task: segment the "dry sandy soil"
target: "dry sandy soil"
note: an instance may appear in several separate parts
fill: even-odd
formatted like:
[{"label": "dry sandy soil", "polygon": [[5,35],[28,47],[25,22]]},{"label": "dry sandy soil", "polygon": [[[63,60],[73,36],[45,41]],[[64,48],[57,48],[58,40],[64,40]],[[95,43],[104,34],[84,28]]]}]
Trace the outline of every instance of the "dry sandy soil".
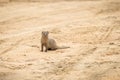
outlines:
[{"label": "dry sandy soil", "polygon": [[[96,0],[90,1],[76,1],[42,2],[18,2],[4,3],[0,3],[0,80],[120,80],[120,0]],[[41,45],[40,44],[41,33],[43,30],[47,30],[50,32],[49,36],[55,39],[59,46],[71,46],[67,49],[60,49],[53,51],[44,52],[40,52],[40,48],[37,47]]]}]

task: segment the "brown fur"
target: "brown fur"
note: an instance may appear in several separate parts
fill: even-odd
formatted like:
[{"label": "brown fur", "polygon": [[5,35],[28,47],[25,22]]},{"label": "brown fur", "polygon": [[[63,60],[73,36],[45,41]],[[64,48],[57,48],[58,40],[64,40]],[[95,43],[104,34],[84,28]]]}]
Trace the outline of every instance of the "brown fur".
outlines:
[{"label": "brown fur", "polygon": [[45,52],[48,52],[46,51],[50,49],[51,50],[61,49],[70,48],[68,47],[59,47],[56,45],[56,41],[54,39],[50,39],[48,35],[50,33],[48,31],[44,31],[42,32],[41,43],[41,50],[43,53],[43,49],[45,46]]}]

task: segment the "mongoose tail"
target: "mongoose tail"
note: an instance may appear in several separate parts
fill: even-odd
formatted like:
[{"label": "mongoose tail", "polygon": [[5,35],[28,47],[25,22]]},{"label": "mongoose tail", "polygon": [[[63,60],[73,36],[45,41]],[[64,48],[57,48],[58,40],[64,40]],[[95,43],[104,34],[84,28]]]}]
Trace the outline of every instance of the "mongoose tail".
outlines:
[{"label": "mongoose tail", "polygon": [[69,48],[71,47],[63,46],[57,46],[57,49],[64,49]]}]

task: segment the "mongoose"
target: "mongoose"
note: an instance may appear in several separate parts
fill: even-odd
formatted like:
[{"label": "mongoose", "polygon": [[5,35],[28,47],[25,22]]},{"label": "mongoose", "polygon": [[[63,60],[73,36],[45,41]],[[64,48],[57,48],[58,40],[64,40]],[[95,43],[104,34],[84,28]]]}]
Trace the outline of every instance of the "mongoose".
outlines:
[{"label": "mongoose", "polygon": [[48,35],[50,33],[47,31],[42,31],[41,44],[41,50],[43,53],[43,49],[45,46],[45,52],[47,52],[47,50],[52,50],[61,49],[70,48],[68,47],[58,47],[55,40],[54,39],[50,39]]}]

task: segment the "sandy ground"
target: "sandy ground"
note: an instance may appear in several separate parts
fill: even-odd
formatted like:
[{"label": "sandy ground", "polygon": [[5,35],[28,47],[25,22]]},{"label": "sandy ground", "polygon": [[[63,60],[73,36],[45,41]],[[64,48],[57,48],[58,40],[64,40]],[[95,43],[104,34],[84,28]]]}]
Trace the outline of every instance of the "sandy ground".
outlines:
[{"label": "sandy ground", "polygon": [[[120,0],[99,0],[93,1],[74,1],[48,2],[44,3],[42,2],[38,3],[38,2],[32,3],[23,2],[1,3],[0,6],[0,80],[120,80]],[[67,49],[60,49],[53,51],[44,52],[40,52],[40,49],[36,47],[41,45],[40,44],[41,32],[44,30],[48,30],[50,32],[49,36],[55,39],[59,46],[71,46]]]}]

